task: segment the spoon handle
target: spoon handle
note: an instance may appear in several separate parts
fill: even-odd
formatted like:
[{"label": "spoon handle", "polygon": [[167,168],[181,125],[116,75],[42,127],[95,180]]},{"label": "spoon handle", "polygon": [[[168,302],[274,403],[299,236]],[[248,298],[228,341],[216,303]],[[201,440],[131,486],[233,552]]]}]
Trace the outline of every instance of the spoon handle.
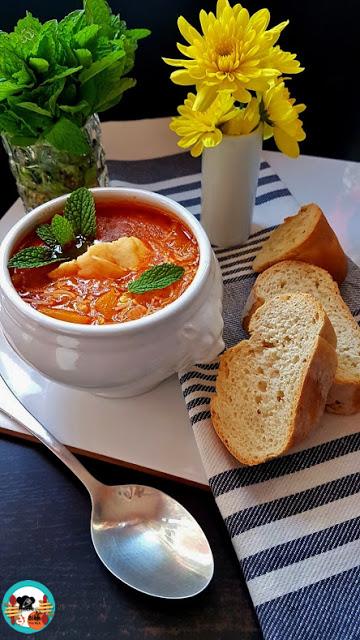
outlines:
[{"label": "spoon handle", "polygon": [[90,493],[97,488],[100,484],[86,469],[75,456],[44,427],[21,403],[12,392],[0,374],[0,411],[21,427],[30,433],[38,439],[60,459],[82,482]]}]

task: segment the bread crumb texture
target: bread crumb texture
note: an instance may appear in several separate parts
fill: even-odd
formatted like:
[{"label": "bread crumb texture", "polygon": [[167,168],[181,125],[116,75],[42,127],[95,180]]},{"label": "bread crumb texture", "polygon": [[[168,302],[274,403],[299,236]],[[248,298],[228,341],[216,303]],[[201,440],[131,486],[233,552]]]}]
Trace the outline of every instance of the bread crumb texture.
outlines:
[{"label": "bread crumb texture", "polygon": [[327,271],[318,267],[297,261],[284,261],[273,266],[258,276],[252,292],[253,308],[275,296],[281,293],[288,293],[301,292],[311,294],[322,304],[331,322],[337,337],[337,345],[338,365],[334,383],[342,386],[351,385],[348,395],[343,387],[331,394],[331,409],[338,413],[352,413],[360,410],[360,328],[341,296],[338,286]]}]

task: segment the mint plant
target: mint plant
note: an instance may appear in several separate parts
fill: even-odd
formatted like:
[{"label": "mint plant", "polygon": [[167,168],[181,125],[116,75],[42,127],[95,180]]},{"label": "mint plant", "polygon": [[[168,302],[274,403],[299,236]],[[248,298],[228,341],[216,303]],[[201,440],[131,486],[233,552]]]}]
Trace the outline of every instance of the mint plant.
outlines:
[{"label": "mint plant", "polygon": [[127,29],[126,24],[118,15],[113,15],[106,0],[84,0],[83,9],[74,11],[61,20],[49,20],[43,24],[29,13],[19,21],[11,33],[0,32],[0,133],[5,135],[10,144],[20,146],[29,146],[41,141],[46,141],[57,149],[73,155],[85,155],[89,150],[89,143],[82,129],[90,116],[97,112],[102,112],[117,104],[126,90],[134,86],[136,81],[128,75],[133,67],[138,40],[151,33],[146,29]]}]

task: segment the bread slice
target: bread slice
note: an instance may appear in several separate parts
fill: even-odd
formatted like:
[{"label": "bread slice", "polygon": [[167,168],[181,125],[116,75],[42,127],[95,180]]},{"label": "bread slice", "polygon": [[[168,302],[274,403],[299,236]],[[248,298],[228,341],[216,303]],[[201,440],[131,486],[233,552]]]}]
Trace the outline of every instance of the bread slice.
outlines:
[{"label": "bread slice", "polygon": [[216,392],[211,401],[211,414],[214,427],[221,440],[234,457],[245,465],[255,465],[285,453],[294,443],[303,439],[318,423],[324,411],[325,402],[334,377],[337,363],[335,333],[320,303],[311,296],[304,294],[284,294],[271,299],[255,312],[250,322],[251,337],[226,351],[221,357],[216,386]]},{"label": "bread slice", "polygon": [[338,286],[326,270],[297,261],[284,261],[273,266],[262,274],[258,276],[245,307],[243,324],[247,329],[251,317],[255,310],[270,298],[280,293],[286,293],[301,292],[310,294],[317,298],[323,306],[332,324],[337,336],[337,343],[338,365],[334,383],[330,391],[327,403],[327,410],[333,413],[349,415],[360,411],[360,328],[342,298]]},{"label": "bread slice", "polygon": [[347,258],[334,232],[320,208],[315,204],[309,204],[302,207],[296,215],[286,218],[283,223],[272,232],[269,238],[263,245],[253,263],[253,270],[260,273],[279,261],[295,259],[319,266],[327,270],[339,284],[345,279],[347,271]]}]

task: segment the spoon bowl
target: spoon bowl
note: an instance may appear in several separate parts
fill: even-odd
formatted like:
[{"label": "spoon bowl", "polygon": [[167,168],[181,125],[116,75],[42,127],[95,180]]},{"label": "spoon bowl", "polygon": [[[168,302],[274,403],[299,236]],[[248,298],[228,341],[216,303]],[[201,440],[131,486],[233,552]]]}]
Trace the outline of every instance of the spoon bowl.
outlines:
[{"label": "spoon bowl", "polygon": [[130,485],[109,486],[101,485],[92,495],[91,535],[96,552],[108,569],[126,584],[146,594],[163,598],[174,599],[191,597],[202,591],[208,584],[213,576],[214,566],[212,552],[203,531],[191,514],[174,499],[160,491],[146,486],[129,484]]}]

